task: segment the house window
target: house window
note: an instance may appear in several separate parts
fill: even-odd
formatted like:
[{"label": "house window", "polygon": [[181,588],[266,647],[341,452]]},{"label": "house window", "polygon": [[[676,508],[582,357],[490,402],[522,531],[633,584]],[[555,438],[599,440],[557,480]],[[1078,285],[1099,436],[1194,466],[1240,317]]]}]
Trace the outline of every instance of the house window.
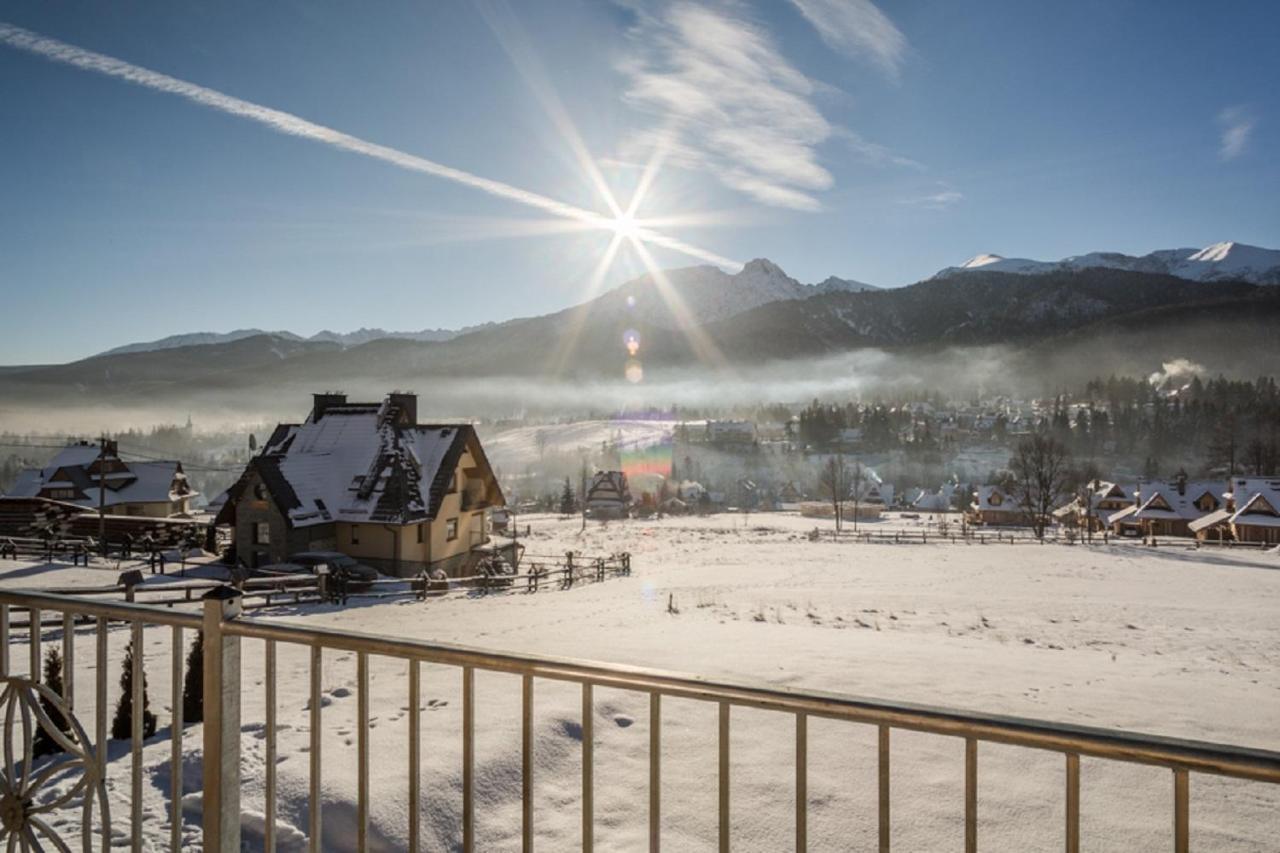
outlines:
[{"label": "house window", "polygon": [[458,518],[451,518],[446,521],[446,541],[453,541],[457,539],[458,527]]},{"label": "house window", "polygon": [[416,530],[416,540],[418,544],[422,544],[424,541],[424,524],[418,524]]},{"label": "house window", "polygon": [[350,544],[355,545],[359,544],[359,525],[352,525],[350,529]]},{"label": "house window", "polygon": [[254,526],[254,543],[260,545],[270,545],[270,527],[268,522],[257,522]]},{"label": "house window", "polygon": [[1003,498],[1001,494],[997,492],[992,493],[989,499],[989,503],[993,506],[1000,506],[1003,502]]}]

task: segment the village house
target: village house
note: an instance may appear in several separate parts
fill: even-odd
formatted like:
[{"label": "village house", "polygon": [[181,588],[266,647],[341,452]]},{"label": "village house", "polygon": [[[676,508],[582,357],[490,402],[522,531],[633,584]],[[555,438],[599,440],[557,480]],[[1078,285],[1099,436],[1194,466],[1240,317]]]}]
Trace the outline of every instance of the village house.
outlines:
[{"label": "village house", "polygon": [[1134,506],[1138,486],[1104,481],[1096,481],[1090,484],[1086,495],[1078,495],[1070,502],[1054,511],[1053,515],[1060,522],[1071,522],[1083,529],[1098,532],[1112,527],[1113,516]]},{"label": "village house", "polygon": [[907,503],[914,509],[921,512],[948,512],[953,510],[957,485],[950,483],[943,483],[936,492],[928,493],[922,491]]},{"label": "village house", "polygon": [[314,394],[312,411],[303,424],[280,424],[231,490],[215,522],[234,526],[237,558],[250,567],[285,561],[290,555],[305,551],[336,550],[386,573],[402,577],[439,569],[450,575],[465,574],[480,557],[479,547],[488,541],[487,511],[506,502],[472,425],[417,423],[417,398],[414,394],[392,393],[381,403],[348,403],[345,394]]},{"label": "village house", "polygon": [[1112,529],[1118,534],[1153,536],[1192,536],[1189,524],[1223,507],[1223,500],[1219,492],[1220,482],[1189,482],[1183,477],[1171,481],[1142,482],[1138,485],[1133,506],[1114,512],[1110,517]]},{"label": "village house", "polygon": [[970,505],[967,515],[969,524],[992,526],[1007,525],[1019,525],[1027,523],[1027,516],[1014,497],[998,485],[981,485],[974,493],[974,500]]},{"label": "village house", "polygon": [[105,514],[154,518],[189,517],[191,510],[191,500],[199,494],[192,489],[179,461],[127,461],[121,460],[116,442],[107,441],[104,446],[82,442],[64,447],[45,467],[23,469],[6,496],[16,498],[43,498],[95,510],[102,508]]},{"label": "village house", "polygon": [[1189,531],[1201,541],[1233,541],[1266,544],[1280,544],[1280,478],[1234,478],[1229,481],[1229,490],[1223,494],[1224,507],[1188,524]]},{"label": "village house", "polygon": [[629,516],[632,499],[626,475],[620,471],[598,471],[593,477],[586,494],[585,501],[588,517],[602,519],[619,519]]}]

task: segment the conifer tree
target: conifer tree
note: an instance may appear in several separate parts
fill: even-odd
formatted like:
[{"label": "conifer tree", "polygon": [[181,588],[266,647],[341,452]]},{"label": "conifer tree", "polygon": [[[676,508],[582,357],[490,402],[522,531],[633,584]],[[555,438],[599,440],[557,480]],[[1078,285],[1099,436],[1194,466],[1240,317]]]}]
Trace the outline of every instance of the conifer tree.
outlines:
[{"label": "conifer tree", "polygon": [[187,659],[182,700],[182,712],[184,724],[203,722],[203,632],[197,632],[195,641],[192,646]]},{"label": "conifer tree", "polygon": [[576,500],[574,492],[568,477],[566,477],[560,499],[560,513],[563,515],[571,515],[575,510]]},{"label": "conifer tree", "polygon": [[[128,740],[132,737],[133,691],[133,657],[135,652],[132,639],[126,649],[119,683],[122,693],[117,705],[111,728],[111,738],[119,740]],[[155,734],[157,723],[156,717],[149,709],[149,700],[146,677],[144,668],[142,686],[142,719],[144,740]]]},{"label": "conifer tree", "polygon": [[[57,647],[50,647],[44,661],[43,685],[60,696],[65,695],[62,674],[63,662]],[[38,727],[34,736],[33,753],[36,758],[46,755],[63,752],[64,748],[42,727]],[[40,703],[45,713],[56,727],[70,738],[71,734],[70,723],[58,708],[47,698],[41,696]]]}]

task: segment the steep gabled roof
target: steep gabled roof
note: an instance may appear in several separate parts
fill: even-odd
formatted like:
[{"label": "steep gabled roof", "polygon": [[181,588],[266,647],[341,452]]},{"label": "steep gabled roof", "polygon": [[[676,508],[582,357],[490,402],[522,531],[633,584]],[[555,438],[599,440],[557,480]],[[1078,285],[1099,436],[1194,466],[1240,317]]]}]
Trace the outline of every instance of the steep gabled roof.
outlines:
[{"label": "steep gabled roof", "polygon": [[[84,507],[95,508],[99,505],[99,478],[96,465],[100,451],[94,445],[74,444],[63,448],[44,468],[32,468],[21,471],[14,485],[6,494],[12,497],[36,497],[48,489],[74,489],[75,497],[61,499]],[[183,489],[186,485],[186,478],[178,461],[141,461],[125,462],[109,456],[112,466],[101,480],[105,487],[100,501],[107,507],[137,503],[165,503],[181,497],[194,497],[197,493],[188,489],[179,494],[173,491],[175,482]]]},{"label": "steep gabled roof", "polygon": [[1191,520],[1199,518],[1208,513],[1195,504],[1205,494],[1211,495],[1217,503],[1221,504],[1221,484],[1214,482],[1187,482],[1180,488],[1175,482],[1146,482],[1139,485],[1136,519],[1149,520]]},{"label": "steep gabled roof", "polygon": [[232,492],[217,521],[224,524],[234,519],[234,502],[242,497],[251,472],[257,473],[292,527],[305,527],[332,522],[406,524],[435,519],[463,453],[470,448],[499,503],[503,500],[473,427],[465,424],[413,425],[387,416],[387,404],[346,404],[327,407],[322,417],[304,423],[279,425]]}]

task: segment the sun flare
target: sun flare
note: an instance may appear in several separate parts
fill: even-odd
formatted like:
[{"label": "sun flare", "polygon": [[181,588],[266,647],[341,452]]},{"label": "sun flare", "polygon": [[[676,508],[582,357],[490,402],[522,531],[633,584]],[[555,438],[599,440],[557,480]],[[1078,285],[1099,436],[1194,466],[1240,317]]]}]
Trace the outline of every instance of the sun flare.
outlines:
[{"label": "sun flare", "polygon": [[610,226],[615,234],[623,238],[634,238],[640,236],[641,230],[641,225],[635,218],[628,214],[622,214],[609,221]]}]

